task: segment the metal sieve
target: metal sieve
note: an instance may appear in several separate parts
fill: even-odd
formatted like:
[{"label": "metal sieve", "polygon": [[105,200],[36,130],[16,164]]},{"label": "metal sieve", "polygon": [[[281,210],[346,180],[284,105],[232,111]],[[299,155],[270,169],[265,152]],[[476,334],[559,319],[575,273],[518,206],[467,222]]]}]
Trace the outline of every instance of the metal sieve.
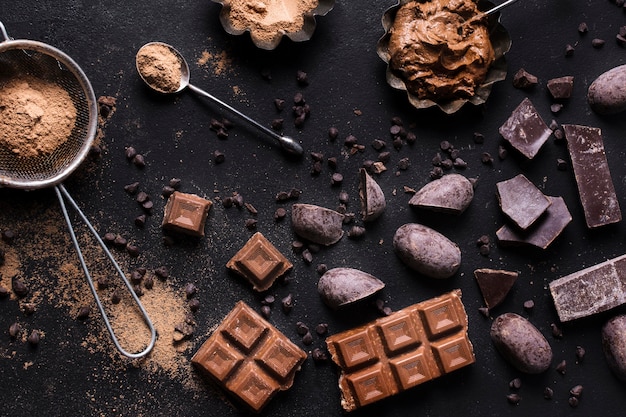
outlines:
[{"label": "metal sieve", "polygon": [[[115,259],[89,221],[61,183],[65,179],[80,165],[88,153],[96,134],[98,113],[95,97],[91,84],[84,73],[74,60],[61,51],[47,44],[30,40],[14,40],[9,37],[4,25],[0,21],[0,31],[4,39],[0,41],[0,86],[9,80],[25,76],[34,77],[59,86],[67,91],[76,109],[76,118],[75,125],[68,139],[51,153],[28,157],[20,156],[4,146],[0,146],[0,186],[28,190],[54,186],[56,193],[76,251],[99,310],[105,322],[108,331],[117,349],[124,355],[131,358],[140,358],[149,353],[156,341],[156,332],[144,308]],[[145,349],[137,353],[128,352],[120,345],[99,297],[79,245],[66,206],[66,200],[74,209],[101,247],[125,285],[141,313],[145,322],[151,333],[151,340]]]}]

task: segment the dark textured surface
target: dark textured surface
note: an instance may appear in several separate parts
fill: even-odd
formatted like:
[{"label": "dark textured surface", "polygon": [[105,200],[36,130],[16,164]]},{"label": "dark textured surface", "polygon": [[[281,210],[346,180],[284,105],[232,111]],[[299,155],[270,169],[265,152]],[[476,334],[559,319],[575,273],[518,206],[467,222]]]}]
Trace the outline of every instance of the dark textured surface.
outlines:
[{"label": "dark textured surface", "polygon": [[[295,322],[329,322],[329,333],[338,333],[378,317],[378,310],[369,304],[343,315],[326,308],[317,293],[317,264],[358,268],[386,282],[381,296],[394,311],[459,287],[469,316],[469,336],[475,348],[476,364],[359,411],[352,415],[402,416],[407,415],[440,416],[462,413],[467,416],[530,415],[621,415],[626,404],[623,384],[612,375],[602,354],[601,325],[617,311],[561,326],[563,338],[553,338],[549,325],[559,322],[547,286],[552,280],[624,253],[624,222],[591,231],[586,228],[572,169],[557,170],[557,158],[569,161],[566,145],[550,138],[532,162],[510,150],[507,160],[498,159],[498,147],[505,144],[497,130],[524,98],[529,97],[544,120],[601,127],[608,160],[620,205],[626,207],[624,184],[624,136],[626,121],[622,114],[605,118],[592,112],[586,102],[586,88],[601,73],[626,61],[626,50],[614,41],[620,27],[626,25],[626,14],[610,1],[523,0],[503,11],[502,21],[514,41],[507,57],[509,72],[506,80],[496,85],[484,108],[468,107],[449,117],[435,110],[417,111],[411,108],[404,92],[395,91],[385,82],[385,64],[376,56],[376,44],[382,33],[381,16],[393,1],[339,1],[329,15],[320,18],[313,39],[299,45],[285,39],[275,51],[256,50],[247,36],[232,37],[223,31],[218,18],[220,6],[208,1],[105,2],[47,1],[3,1],[0,17],[11,36],[47,42],[75,58],[92,82],[96,95],[116,96],[118,108],[106,126],[101,162],[65,183],[99,231],[123,232],[144,250],[137,264],[169,266],[173,277],[168,283],[178,289],[191,280],[198,286],[201,303],[191,350],[184,353],[189,359],[215,324],[241,299],[260,310],[260,299],[245,282],[226,271],[225,264],[253,233],[244,224],[249,212],[214,204],[202,239],[163,247],[159,224],[164,204],[159,192],[171,177],[182,178],[181,190],[213,199],[239,192],[259,211],[257,228],[294,263],[289,285],[272,288],[277,300],[269,321],[302,348]],[[80,342],[100,323],[95,315],[88,327],[77,321],[69,309],[41,301],[35,314],[25,317],[14,300],[0,299],[0,416],[126,415],[243,415],[210,389],[192,390],[167,373],[154,373],[141,367],[112,368],[109,354],[92,353]],[[336,209],[341,188],[350,193],[349,210],[358,214],[358,170],[365,160],[375,160],[378,154],[370,145],[374,139],[384,139],[391,154],[387,171],[375,177],[388,198],[385,214],[367,226],[361,240],[344,239],[314,255],[310,266],[289,249],[294,236],[288,221],[275,223],[273,216],[278,205],[290,209],[292,202],[276,204],[275,194],[295,188],[304,190],[298,201]],[[191,83],[207,90],[268,126],[275,117],[285,117],[285,132],[301,142],[306,154],[302,160],[287,160],[271,142],[238,121],[224,142],[209,129],[210,120],[226,115],[218,107],[188,92],[167,98],[148,91],[134,70],[134,53],[148,41],[165,41],[182,51],[191,65]],[[546,251],[493,247],[488,257],[480,256],[475,242],[483,233],[492,237],[505,220],[495,198],[495,184],[523,173],[548,196],[563,196],[574,220]],[[477,312],[483,301],[472,274],[477,267],[520,271],[520,276],[510,294],[492,313],[516,312],[528,318],[546,336],[554,352],[553,366],[541,375],[525,376],[506,363],[493,347],[488,334],[492,321]],[[418,189],[428,181],[432,158],[443,139],[453,143],[469,166],[461,174],[479,178],[473,204],[459,217],[427,213],[410,208],[402,186]],[[408,270],[393,253],[392,240],[395,230],[406,222],[420,222],[438,230],[460,246],[463,255],[460,271],[450,279],[433,281]],[[264,415],[297,416],[341,416],[337,371],[331,364],[316,366],[309,357],[290,390],[277,396],[264,411]],[[51,189],[29,193],[0,189],[0,229],[32,230],[44,216],[58,216],[58,204]],[[122,187],[135,180],[154,197],[155,209],[144,230],[136,229],[132,221],[140,211]],[[551,114],[547,80],[568,75],[574,76],[574,92],[558,115]],[[16,320],[46,333],[38,349],[9,339],[8,328]],[[331,171],[324,161],[320,176],[312,177],[309,151],[336,158],[344,179],[341,186],[330,186]],[[397,152],[391,145],[390,118],[399,116],[418,139]],[[312,111],[302,130],[295,129],[290,111],[295,92],[302,92]],[[540,84],[530,91],[516,90],[510,80],[520,67],[537,76]],[[196,64],[203,51],[226,55],[231,61],[224,71]],[[23,264],[24,275],[35,274],[54,285],[56,259],[50,254],[50,268]],[[140,171],[126,161],[123,148],[132,145],[146,156],[146,168]],[[346,158],[342,142],[348,134],[355,135],[365,150]],[[522,378],[519,406],[508,404],[509,380]],[[568,404],[569,390],[579,383],[585,387],[577,409]],[[291,292],[295,305],[289,316],[282,313],[279,300]],[[309,85],[303,88],[295,82],[298,69],[308,72]],[[395,176],[398,159],[410,158],[410,168]],[[216,166],[211,158],[215,149],[224,152],[227,161]],[[274,106],[274,98],[284,98],[288,107],[279,115]],[[328,127],[336,126],[340,133],[336,142],[328,141]],[[581,364],[576,364],[576,346],[583,346],[587,353]],[[25,251],[27,234],[14,242],[15,251]],[[493,166],[480,163],[483,151],[494,156]],[[565,376],[553,369],[563,359],[568,363]],[[546,385],[555,390],[552,401],[542,398]],[[536,306],[529,314],[521,305],[531,298]],[[601,49],[591,47],[593,37],[607,41]],[[484,144],[474,143],[474,131],[484,134]],[[585,21],[589,32],[579,35],[578,24]],[[323,346],[322,338],[316,335],[310,348]],[[565,54],[567,44],[575,47],[571,57]],[[104,336],[101,343],[115,350]],[[269,70],[271,81],[261,76]]]}]

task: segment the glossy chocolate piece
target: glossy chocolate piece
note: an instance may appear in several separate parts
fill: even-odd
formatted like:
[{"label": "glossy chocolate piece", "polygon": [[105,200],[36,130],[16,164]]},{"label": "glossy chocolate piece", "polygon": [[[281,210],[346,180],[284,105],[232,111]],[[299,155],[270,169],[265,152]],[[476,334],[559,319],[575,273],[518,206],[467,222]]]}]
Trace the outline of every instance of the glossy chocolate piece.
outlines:
[{"label": "glossy chocolate piece", "polygon": [[496,236],[500,244],[504,246],[527,245],[535,246],[541,249],[546,249],[562,232],[571,221],[572,217],[562,197],[554,197],[548,196],[552,203],[542,218],[531,229],[524,232],[514,228],[504,225],[496,232]]},{"label": "glossy chocolate piece", "polygon": [[265,291],[271,287],[275,280],[292,268],[292,263],[268,240],[260,232],[256,232],[246,243],[227,263],[226,267],[238,273],[252,283],[254,291]]},{"label": "glossy chocolate piece", "polygon": [[530,160],[535,157],[540,149],[550,136],[552,132],[542,119],[529,99],[525,98],[520,104],[512,113],[508,120],[498,129],[503,138]]},{"label": "glossy chocolate piece", "polygon": [[175,191],[168,199],[164,211],[164,216],[162,224],[163,229],[199,237],[204,236],[204,229],[209,210],[212,205],[212,202],[196,195]]},{"label": "glossy chocolate piece", "polygon": [[499,270],[484,268],[473,271],[483,297],[483,299],[487,308],[490,309],[500,304],[505,298],[518,278],[519,274],[513,271]]},{"label": "glossy chocolate piece", "polygon": [[505,181],[499,182],[496,184],[498,200],[503,213],[519,227],[523,230],[527,229],[544,214],[552,202],[531,182],[522,174],[517,175],[517,176]]},{"label": "glossy chocolate piece", "polygon": [[616,307],[626,303],[626,255],[622,255],[563,277],[553,281],[548,285],[560,320],[565,322],[593,315]]},{"label": "glossy chocolate piece", "polygon": [[621,221],[622,215],[612,180],[606,156],[600,129],[586,126],[568,124],[562,126],[565,134],[575,176],[578,187],[580,200],[584,210],[586,223],[588,228],[594,228]]},{"label": "glossy chocolate piece", "polygon": [[258,412],[280,391],[291,387],[296,373],[306,358],[306,353],[298,347],[245,303],[240,300],[210,337],[205,341],[192,358],[192,363],[218,385],[248,406],[253,411]]},{"label": "glossy chocolate piece", "polygon": [[441,296],[410,306],[365,325],[330,336],[325,340],[333,360],[341,369],[339,384],[342,396],[341,404],[345,411],[351,411],[388,397],[471,364],[475,361],[472,345],[467,334],[467,316],[461,300],[461,290],[455,290]]}]

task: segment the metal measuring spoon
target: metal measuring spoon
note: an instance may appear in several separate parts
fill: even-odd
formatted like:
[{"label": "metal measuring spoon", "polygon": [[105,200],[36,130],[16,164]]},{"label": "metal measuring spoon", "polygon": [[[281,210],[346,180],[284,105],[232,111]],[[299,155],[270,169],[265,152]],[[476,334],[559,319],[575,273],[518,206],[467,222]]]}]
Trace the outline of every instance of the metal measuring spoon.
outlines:
[{"label": "metal measuring spoon", "polygon": [[281,135],[266,127],[242,113],[226,103],[205,91],[189,83],[190,75],[189,66],[181,53],[169,44],[158,42],[153,42],[145,44],[138,52],[136,57],[138,57],[142,49],[150,45],[159,45],[168,48],[179,60],[181,67],[181,77],[178,89],[171,91],[164,90],[153,82],[144,73],[137,62],[137,70],[141,78],[150,88],[161,93],[177,93],[182,91],[187,88],[202,96],[206,97],[240,117],[252,125],[273,138],[278,141],[283,150],[293,155],[299,156],[303,155],[303,150],[302,146],[290,137]]}]

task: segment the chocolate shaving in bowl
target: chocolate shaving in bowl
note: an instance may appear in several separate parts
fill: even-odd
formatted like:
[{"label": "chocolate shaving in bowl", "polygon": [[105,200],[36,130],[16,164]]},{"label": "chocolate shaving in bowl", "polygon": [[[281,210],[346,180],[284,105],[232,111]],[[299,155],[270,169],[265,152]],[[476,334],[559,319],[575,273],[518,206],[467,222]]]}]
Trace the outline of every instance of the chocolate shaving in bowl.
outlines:
[{"label": "chocolate shaving in bowl", "polygon": [[64,143],[68,140],[75,125],[77,111],[67,91],[61,87],[48,81],[30,76],[14,77],[4,84],[0,84],[0,132],[0,146],[7,148],[13,153],[21,157],[30,158],[51,154]]}]

